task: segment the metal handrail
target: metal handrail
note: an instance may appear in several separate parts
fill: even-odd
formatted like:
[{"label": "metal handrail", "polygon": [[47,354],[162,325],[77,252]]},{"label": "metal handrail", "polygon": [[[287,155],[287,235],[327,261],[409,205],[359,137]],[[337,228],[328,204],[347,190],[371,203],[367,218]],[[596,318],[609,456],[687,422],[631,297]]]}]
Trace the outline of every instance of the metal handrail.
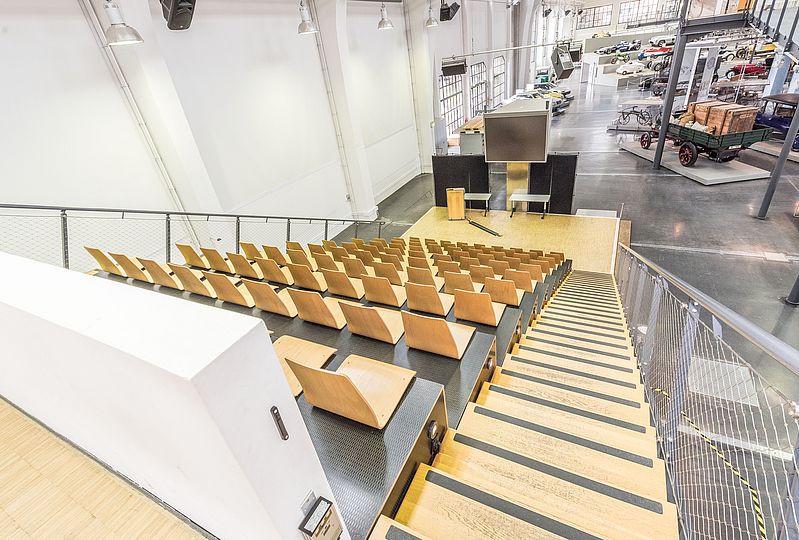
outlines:
[{"label": "metal handrail", "polygon": [[247,214],[237,214],[202,212],[184,212],[164,210],[148,210],[80,207],[36,205],[10,204],[4,204],[0,203],[0,208],[8,209],[64,211],[99,212],[133,214],[167,215],[174,216],[194,216],[217,217],[239,218],[256,219],[281,219],[301,221],[322,221],[348,223],[380,223],[385,224],[386,222],[382,220],[363,220],[340,218],[280,216],[253,215]]},{"label": "metal handrail", "polygon": [[620,243],[619,248],[629,253],[654,272],[688,296],[717,319],[745,338],[761,350],[773,358],[796,375],[799,375],[799,351],[761,328],[746,318],[697,289],[676,276],[630,248]]}]

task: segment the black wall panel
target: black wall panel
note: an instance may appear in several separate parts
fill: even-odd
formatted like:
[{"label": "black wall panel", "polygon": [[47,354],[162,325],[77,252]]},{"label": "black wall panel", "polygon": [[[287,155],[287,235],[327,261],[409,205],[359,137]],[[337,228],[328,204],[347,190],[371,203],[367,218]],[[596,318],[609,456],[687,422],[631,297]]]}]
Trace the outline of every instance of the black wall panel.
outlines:
[{"label": "black wall panel", "polygon": [[[550,154],[546,163],[530,163],[530,169],[529,194],[549,194],[551,188],[550,213],[565,214],[572,214],[577,162],[577,153],[572,154]],[[540,205],[530,204],[530,211],[541,211]]]},{"label": "black wall panel", "polygon": [[[434,181],[435,201],[436,206],[446,207],[447,203],[446,196],[446,189],[462,187],[468,192],[483,193],[489,192],[489,180],[488,165],[485,161],[485,155],[449,155],[445,156],[432,156]],[[484,202],[476,201],[470,201],[469,206],[475,208],[485,208]]]}]

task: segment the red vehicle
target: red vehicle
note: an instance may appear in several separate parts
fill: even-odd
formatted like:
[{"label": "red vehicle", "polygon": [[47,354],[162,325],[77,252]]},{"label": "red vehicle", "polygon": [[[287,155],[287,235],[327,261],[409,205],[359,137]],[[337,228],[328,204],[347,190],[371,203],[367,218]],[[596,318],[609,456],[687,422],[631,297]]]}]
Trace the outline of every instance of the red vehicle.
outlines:
[{"label": "red vehicle", "polygon": [[660,56],[673,52],[673,46],[664,46],[662,47],[654,47],[648,48],[644,50],[638,54],[638,59],[641,60],[648,57],[653,56]]},{"label": "red vehicle", "polygon": [[728,79],[739,75],[761,77],[768,75],[769,66],[765,63],[754,63],[752,64],[738,64],[729,69],[726,75]]}]

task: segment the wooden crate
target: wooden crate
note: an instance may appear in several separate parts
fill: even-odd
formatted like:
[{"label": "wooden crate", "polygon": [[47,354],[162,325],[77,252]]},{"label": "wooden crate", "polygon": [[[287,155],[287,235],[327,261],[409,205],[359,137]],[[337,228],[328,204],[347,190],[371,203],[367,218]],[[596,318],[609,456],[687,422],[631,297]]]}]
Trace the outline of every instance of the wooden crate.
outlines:
[{"label": "wooden crate", "polygon": [[708,113],[707,120],[704,124],[710,128],[715,128],[715,130],[711,132],[717,135],[722,134],[723,126],[728,114],[742,106],[732,103],[726,103],[723,105],[717,105],[711,108]]},{"label": "wooden crate", "polygon": [[711,101],[696,102],[693,111],[695,116],[695,120],[701,124],[706,125],[708,120],[708,115],[710,111],[713,107],[727,105],[727,103],[722,101],[714,100],[709,100]]},{"label": "wooden crate", "polygon": [[738,133],[750,131],[754,128],[755,120],[759,109],[756,107],[741,107],[727,115],[721,132],[722,134],[733,133]]}]

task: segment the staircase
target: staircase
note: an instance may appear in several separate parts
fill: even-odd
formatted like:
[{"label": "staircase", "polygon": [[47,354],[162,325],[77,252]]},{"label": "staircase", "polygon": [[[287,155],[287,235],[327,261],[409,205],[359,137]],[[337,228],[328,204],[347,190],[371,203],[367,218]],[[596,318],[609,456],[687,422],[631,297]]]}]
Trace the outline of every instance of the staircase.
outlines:
[{"label": "staircase", "polygon": [[[475,403],[469,405],[457,429],[448,431],[432,466],[420,466],[396,515],[394,527],[413,537],[437,539],[631,538],[678,538],[676,507],[667,501],[664,462],[657,457],[656,440],[615,282],[610,275],[575,271],[568,277],[489,382],[485,383]],[[374,530],[383,539],[383,531]]]}]

